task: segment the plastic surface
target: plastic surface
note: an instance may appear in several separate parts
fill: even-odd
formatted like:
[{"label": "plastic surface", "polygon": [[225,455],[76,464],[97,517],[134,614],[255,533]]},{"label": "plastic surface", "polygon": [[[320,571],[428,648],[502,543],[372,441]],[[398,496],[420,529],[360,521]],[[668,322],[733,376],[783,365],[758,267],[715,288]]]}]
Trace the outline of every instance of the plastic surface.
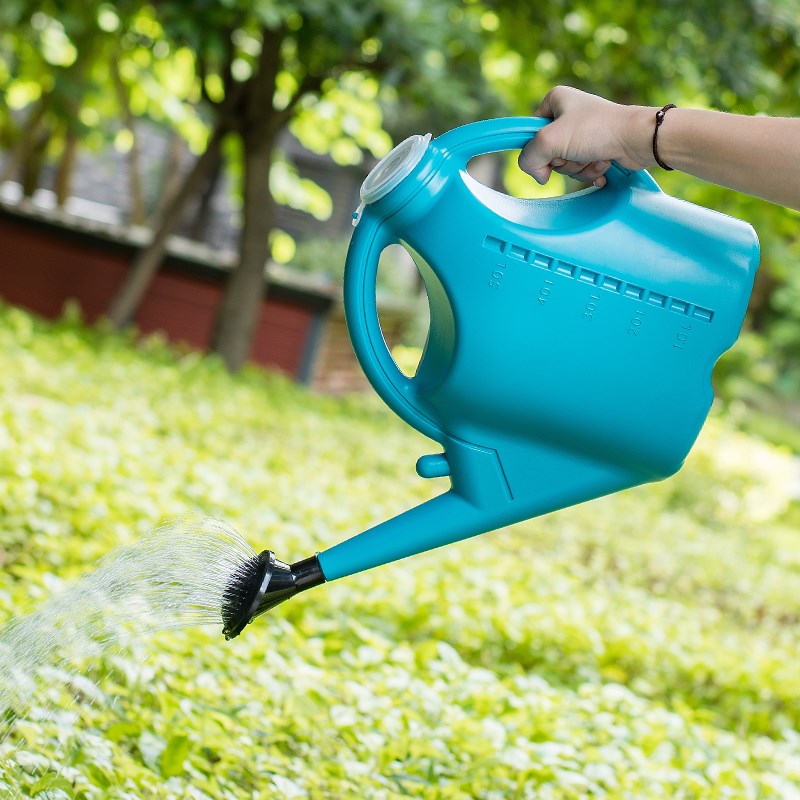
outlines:
[{"label": "plastic surface", "polygon": [[420,477],[430,479],[430,478],[445,477],[450,474],[450,467],[445,453],[421,456],[417,461],[416,468],[417,473]]},{"label": "plastic surface", "polygon": [[[417,469],[422,476],[450,475],[451,491],[318,555],[326,579],[332,579],[634,485],[664,478],[679,469],[700,431],[712,403],[711,373],[717,358],[735,342],[743,320],[759,260],[758,240],[749,224],[664,194],[647,172],[630,172],[612,164],[606,187],[544,200],[523,200],[500,194],[474,181],[465,170],[470,158],[484,153],[522,148],[549,120],[514,118],[474,122],[432,140],[414,167],[387,194],[365,206],[351,242],[345,273],[345,310],[353,346],[367,377],[387,404],[408,423],[444,446],[445,455],[421,458]],[[429,337],[415,378],[406,378],[394,363],[381,335],[375,300],[375,280],[381,250],[393,242],[405,243],[426,260],[420,265],[432,309]]]},{"label": "plastic surface", "polygon": [[423,135],[412,135],[392,149],[370,172],[364,181],[360,190],[360,197],[365,204],[377,201],[383,197],[409,175],[422,158],[431,138],[430,134]]}]

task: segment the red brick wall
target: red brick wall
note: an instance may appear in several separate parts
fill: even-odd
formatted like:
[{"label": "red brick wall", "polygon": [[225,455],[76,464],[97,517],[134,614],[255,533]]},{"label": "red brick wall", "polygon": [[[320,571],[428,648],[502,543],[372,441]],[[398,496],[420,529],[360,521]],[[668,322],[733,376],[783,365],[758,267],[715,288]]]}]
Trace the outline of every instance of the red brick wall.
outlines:
[{"label": "red brick wall", "polygon": [[[119,244],[57,228],[39,221],[0,215],[0,295],[4,300],[51,318],[61,315],[66,300],[77,299],[87,320],[93,322],[102,314],[122,281],[135,250],[131,245]],[[171,341],[180,341],[202,350],[208,347],[226,276],[224,271],[206,267],[195,269],[171,256],[154,280],[135,318],[136,325],[145,333],[163,331]],[[320,302],[303,302],[302,292],[286,292],[272,286],[263,301],[251,355],[253,361],[297,376],[301,368],[315,314],[320,312]]]},{"label": "red brick wall", "polygon": [[[355,356],[350,342],[344,317],[340,309],[329,316],[320,345],[320,350],[310,382],[312,388],[322,393],[338,395],[371,391],[371,387]],[[393,316],[384,314],[381,319],[381,329],[389,350],[401,341],[402,330],[406,322],[406,315]]]}]

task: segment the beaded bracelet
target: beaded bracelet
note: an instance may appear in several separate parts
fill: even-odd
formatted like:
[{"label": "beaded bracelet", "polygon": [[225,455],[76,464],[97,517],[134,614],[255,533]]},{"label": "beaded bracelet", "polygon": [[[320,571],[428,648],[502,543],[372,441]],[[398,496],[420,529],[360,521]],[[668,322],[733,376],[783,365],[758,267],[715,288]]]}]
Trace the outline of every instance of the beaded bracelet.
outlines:
[{"label": "beaded bracelet", "polygon": [[656,163],[665,170],[669,171],[673,171],[673,169],[663,162],[659,155],[657,145],[657,138],[659,128],[663,122],[667,111],[678,106],[674,104],[666,104],[663,108],[656,112],[655,119],[655,127],[653,135],[652,146],[653,153]]}]

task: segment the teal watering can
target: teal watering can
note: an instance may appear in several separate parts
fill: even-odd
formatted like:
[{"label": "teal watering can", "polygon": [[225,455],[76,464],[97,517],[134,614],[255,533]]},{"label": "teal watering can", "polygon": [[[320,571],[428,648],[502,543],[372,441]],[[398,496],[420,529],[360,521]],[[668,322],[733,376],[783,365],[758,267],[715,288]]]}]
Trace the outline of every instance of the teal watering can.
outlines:
[{"label": "teal watering can", "polygon": [[[712,403],[711,373],[716,361],[738,339],[759,261],[758,237],[747,223],[666,195],[646,171],[630,171],[612,163],[605,186],[550,199],[517,199],[487,188],[468,175],[467,162],[481,154],[520,149],[550,120],[535,118],[509,118],[475,122],[436,137],[411,136],[386,156],[365,179],[346,264],[344,291],[346,318],[355,353],[373,387],[394,413],[442,447],[440,452],[422,456],[415,467],[422,478],[450,477],[450,491],[293,566],[264,556],[263,593],[252,606],[249,619],[302,589],[676,473],[694,444]],[[396,242],[417,251],[430,305],[430,331],[415,377],[406,377],[394,363],[381,334],[376,304],[376,277],[381,251]]]}]

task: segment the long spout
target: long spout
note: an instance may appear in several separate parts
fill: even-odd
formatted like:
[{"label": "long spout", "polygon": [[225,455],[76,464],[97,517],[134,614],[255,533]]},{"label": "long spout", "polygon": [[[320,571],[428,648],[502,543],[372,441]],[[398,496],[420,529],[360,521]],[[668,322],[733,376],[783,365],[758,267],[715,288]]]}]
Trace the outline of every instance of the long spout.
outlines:
[{"label": "long spout", "polygon": [[527,491],[514,486],[520,481],[506,480],[505,473],[495,468],[496,460],[477,448],[466,449],[461,453],[451,445],[449,462],[459,468],[451,477],[453,489],[442,494],[310,558],[290,565],[278,560],[269,549],[251,559],[231,577],[222,606],[225,638],[235,637],[255,617],[305,589],[534,517],[653,479],[639,473],[561,453],[536,451],[543,479],[528,484]]},{"label": "long spout", "polygon": [[[523,469],[513,471],[515,459],[506,458],[507,469],[501,470],[495,455],[475,447],[458,447],[450,441],[448,461],[453,469],[451,490],[378,525],[319,554],[318,558],[326,580],[333,580],[435,548],[548,513],[644,482],[648,478],[623,468],[594,461],[571,454],[527,446],[518,460]],[[539,465],[539,475],[536,480],[524,479],[533,464]]]},{"label": "long spout", "polygon": [[319,554],[318,559],[327,580],[333,580],[492,530],[513,521],[499,517],[496,508],[480,509],[451,490],[380,524]]},{"label": "long spout", "polygon": [[[276,558],[275,553],[267,549],[250,559],[231,575],[223,595],[222,611],[223,633],[226,639],[235,638],[255,618],[300,592],[325,582],[361,571],[491,529],[497,516],[480,511],[461,497],[450,491],[319,554],[290,565]],[[409,530],[417,531],[419,535],[410,537]]]}]

